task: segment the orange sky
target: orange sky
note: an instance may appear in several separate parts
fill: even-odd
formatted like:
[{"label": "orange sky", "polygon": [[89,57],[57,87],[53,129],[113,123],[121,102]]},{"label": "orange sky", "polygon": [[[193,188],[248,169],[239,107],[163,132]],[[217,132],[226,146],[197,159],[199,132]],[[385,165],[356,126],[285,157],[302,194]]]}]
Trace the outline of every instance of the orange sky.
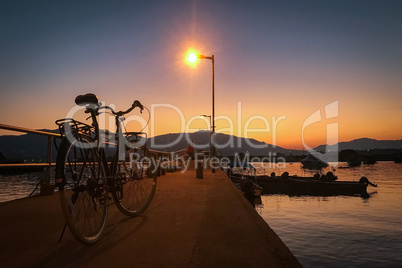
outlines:
[{"label": "orange sky", "polygon": [[[211,114],[211,60],[200,60],[193,69],[185,63],[185,53],[190,47],[207,56],[215,54],[215,94],[216,116],[228,116],[234,123],[233,134],[244,136],[244,124],[254,116],[267,119],[271,131],[253,132],[248,136],[272,144],[275,137],[277,146],[302,150],[302,124],[311,114],[338,100],[338,116],[306,127],[304,134],[305,142],[310,148],[327,142],[326,123],[338,123],[340,142],[363,137],[379,139],[401,139],[402,127],[402,77],[400,73],[402,66],[402,48],[401,19],[396,8],[384,3],[370,7],[358,2],[346,7],[331,3],[312,8],[308,4],[262,3],[251,6],[246,2],[233,4],[223,1],[211,8],[210,3],[191,1],[179,6],[162,2],[157,4],[144,3],[140,5],[101,3],[95,7],[84,1],[81,8],[72,5],[60,6],[50,3],[42,8],[27,3],[24,7],[5,9],[1,17],[6,42],[0,43],[0,100],[0,123],[33,128],[55,128],[54,121],[65,116],[74,105],[74,97],[89,92],[95,93],[101,101],[125,110],[136,98],[147,106],[163,104],[173,105],[181,111],[186,121],[201,114]],[[179,115],[170,108],[158,108],[153,115],[155,135],[182,131]],[[200,118],[190,125],[192,131],[209,128]],[[272,117],[285,116],[273,134]],[[250,128],[266,128],[260,119],[249,123]],[[218,132],[229,125],[223,119],[216,122]],[[238,102],[241,102],[241,125],[238,119]],[[90,13],[85,12],[85,6],[91,9]],[[0,134],[10,134],[0,130]]]}]

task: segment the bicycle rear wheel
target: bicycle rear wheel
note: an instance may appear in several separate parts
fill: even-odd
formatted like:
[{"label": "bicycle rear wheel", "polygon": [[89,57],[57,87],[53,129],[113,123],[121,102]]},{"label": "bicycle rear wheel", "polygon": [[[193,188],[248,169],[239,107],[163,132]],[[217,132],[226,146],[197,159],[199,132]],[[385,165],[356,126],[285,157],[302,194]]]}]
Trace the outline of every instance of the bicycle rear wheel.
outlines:
[{"label": "bicycle rear wheel", "polygon": [[105,179],[105,170],[103,165],[100,161],[99,151],[95,148],[89,148],[90,138],[83,138],[82,143],[86,148],[79,146],[77,141],[70,143],[66,138],[62,142],[57,156],[56,169],[56,181],[59,187],[59,194],[62,210],[68,227],[75,238],[83,244],[90,245],[96,242],[99,238],[105,226],[108,209],[108,198],[107,187],[104,187]]},{"label": "bicycle rear wheel", "polygon": [[115,177],[115,183],[114,190],[112,193],[115,203],[119,210],[124,214],[131,217],[139,215],[148,208],[154,196],[156,188],[157,180],[156,176],[147,176],[146,169],[151,166],[146,149],[136,149],[132,155],[134,155],[134,161],[118,161],[117,174]]}]

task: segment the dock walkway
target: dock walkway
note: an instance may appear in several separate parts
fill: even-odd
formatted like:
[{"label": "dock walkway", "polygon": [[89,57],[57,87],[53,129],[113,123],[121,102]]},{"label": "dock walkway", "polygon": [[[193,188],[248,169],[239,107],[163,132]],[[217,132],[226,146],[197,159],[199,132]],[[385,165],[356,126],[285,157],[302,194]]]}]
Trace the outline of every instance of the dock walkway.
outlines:
[{"label": "dock walkway", "polygon": [[52,196],[26,198],[0,204],[0,267],[157,267],[300,267],[299,262],[235,187],[222,171],[212,173],[208,170],[204,171],[204,179],[196,179],[195,169],[183,173],[175,172],[159,177],[156,195],[151,205],[143,215],[135,218],[126,217],[117,210],[113,204],[110,208],[105,232],[98,243],[92,246],[85,246],[76,241],[67,229],[61,242],[58,240],[64,224],[57,193]]}]

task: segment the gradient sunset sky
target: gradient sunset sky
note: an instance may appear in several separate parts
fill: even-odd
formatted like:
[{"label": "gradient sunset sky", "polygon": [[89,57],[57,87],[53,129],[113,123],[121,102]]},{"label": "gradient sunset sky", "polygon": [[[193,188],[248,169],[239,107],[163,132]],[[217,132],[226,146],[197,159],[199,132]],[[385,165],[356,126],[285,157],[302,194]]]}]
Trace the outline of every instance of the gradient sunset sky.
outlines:
[{"label": "gradient sunset sky", "polygon": [[[211,60],[202,60],[192,67],[185,63],[185,55],[190,48],[207,56],[215,55],[215,93],[216,115],[226,115],[233,119],[235,135],[244,136],[243,126],[255,114],[266,118],[272,124],[272,117],[287,116],[277,126],[276,145],[288,148],[302,149],[301,131],[303,123],[311,114],[335,101],[339,101],[339,116],[310,126],[305,131],[305,142],[311,147],[326,143],[326,123],[339,123],[339,141],[345,141],[365,137],[380,139],[402,139],[402,1],[394,1],[156,1],[0,1],[0,123],[39,129],[55,129],[55,119],[63,118],[74,105],[74,97],[92,91],[103,101],[123,109],[128,108],[136,98],[149,107],[153,104],[170,104],[179,108],[187,119],[202,114],[211,114]],[[157,135],[181,131],[178,113],[168,108],[155,109],[153,134]],[[272,132],[250,133],[249,137],[272,144],[273,138]],[[193,131],[209,128],[203,120],[197,119],[190,125]],[[263,128],[262,120],[253,120],[249,128]],[[221,120],[216,123],[218,132],[227,127],[228,123]],[[238,127],[238,102],[241,102],[241,128]],[[0,134],[11,134],[2,130]]]}]

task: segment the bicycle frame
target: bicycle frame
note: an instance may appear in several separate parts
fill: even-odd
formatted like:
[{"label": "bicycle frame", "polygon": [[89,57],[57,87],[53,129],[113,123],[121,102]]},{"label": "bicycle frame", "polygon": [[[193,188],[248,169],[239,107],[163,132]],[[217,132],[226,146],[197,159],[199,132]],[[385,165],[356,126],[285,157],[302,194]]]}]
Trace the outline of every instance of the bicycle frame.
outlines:
[{"label": "bicycle frame", "polygon": [[[131,153],[131,149],[140,148],[132,145],[128,139],[128,137],[125,137],[122,130],[122,124],[125,119],[123,115],[114,115],[115,119],[116,129],[116,136],[117,140],[116,143],[102,141],[100,133],[99,126],[97,119],[97,111],[88,109],[91,115],[92,125],[95,130],[95,139],[98,143],[97,146],[101,154],[101,160],[103,164],[106,169],[106,175],[109,179],[116,176],[116,172],[119,161],[126,161],[125,156],[126,151],[129,150],[130,154],[129,153],[130,158],[129,162],[130,164],[130,168],[133,168],[133,161]],[[116,150],[114,154],[113,160],[109,165],[105,151],[102,147],[102,143],[116,145]],[[138,141],[138,135],[141,134],[147,135],[145,133],[139,132],[130,132],[126,135],[136,135],[136,141]],[[103,107],[99,107],[105,109],[110,108],[107,106]]]},{"label": "bicycle frame", "polygon": [[[125,157],[126,151],[129,151],[129,168],[137,173],[137,168],[133,168],[133,161],[131,149],[141,149],[146,150],[145,144],[143,147],[139,143],[141,135],[145,135],[146,140],[146,133],[140,132],[130,132],[123,134],[122,127],[124,119],[124,114],[132,110],[132,108],[124,112],[114,112],[112,108],[108,106],[103,106],[99,107],[93,106],[88,106],[85,113],[90,113],[90,117],[92,121],[91,125],[80,122],[70,118],[62,119],[55,121],[59,126],[60,133],[69,139],[71,143],[76,142],[81,142],[82,136],[86,136],[88,139],[93,141],[92,144],[85,143],[75,145],[79,147],[84,146],[81,148],[88,148],[88,146],[95,148],[99,153],[100,160],[105,169],[105,176],[109,180],[116,176],[116,170],[117,172],[119,162],[127,162]],[[116,130],[116,134],[112,135],[115,137],[115,141],[110,142],[103,139],[102,138],[97,117],[100,109],[107,109],[111,111],[115,118]],[[104,147],[106,145],[112,145],[116,146],[115,152],[113,154],[113,159],[109,164]],[[135,136],[135,142],[134,144],[128,139]]]}]

